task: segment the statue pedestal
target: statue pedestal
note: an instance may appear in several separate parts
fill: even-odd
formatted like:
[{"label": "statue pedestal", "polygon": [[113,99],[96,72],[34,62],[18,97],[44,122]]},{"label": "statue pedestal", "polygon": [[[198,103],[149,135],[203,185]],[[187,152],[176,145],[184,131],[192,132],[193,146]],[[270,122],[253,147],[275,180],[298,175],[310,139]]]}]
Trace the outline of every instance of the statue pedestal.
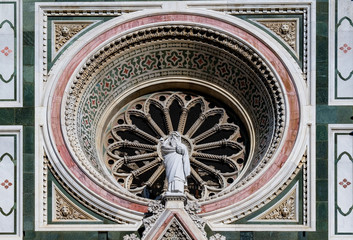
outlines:
[{"label": "statue pedestal", "polygon": [[187,199],[185,195],[181,193],[166,193],[162,199],[162,200],[164,203],[166,209],[184,209],[184,207],[187,201]]}]

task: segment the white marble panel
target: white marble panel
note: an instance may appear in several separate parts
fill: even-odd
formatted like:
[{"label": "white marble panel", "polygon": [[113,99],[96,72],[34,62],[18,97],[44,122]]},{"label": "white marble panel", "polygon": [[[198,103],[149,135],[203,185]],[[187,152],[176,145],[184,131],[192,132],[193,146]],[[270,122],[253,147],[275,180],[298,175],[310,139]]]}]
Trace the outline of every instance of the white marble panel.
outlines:
[{"label": "white marble panel", "polygon": [[[339,26],[337,30],[337,98],[353,98],[353,37],[353,26],[351,20],[353,19],[353,15],[349,16],[344,16],[339,19]],[[352,7],[353,10],[353,3],[351,3]]]},{"label": "white marble panel", "polygon": [[21,158],[22,154],[22,126],[0,126],[0,240],[5,239],[7,240],[12,239],[22,239],[22,162]]},{"label": "white marble panel", "polygon": [[330,132],[329,133],[329,189],[329,231],[330,235],[329,239],[353,239],[353,157],[353,138],[350,134],[353,130],[353,125],[341,124],[329,125]]},{"label": "white marble panel", "polygon": [[0,215],[2,220],[0,226],[0,232],[14,232],[15,220],[13,212],[15,203],[15,171],[13,160],[13,156],[15,149],[15,136],[0,136],[0,197]]},{"label": "white marble panel", "polygon": [[0,101],[0,107],[21,107],[22,81],[21,64],[22,60],[21,58],[22,46],[21,19],[19,14],[20,12],[20,1],[0,0]]},{"label": "white marble panel", "polygon": [[16,5],[4,2],[0,2],[0,99],[6,99],[10,100],[15,98],[15,91],[14,87],[15,75],[15,41],[15,26],[14,22],[15,14],[15,6]]},{"label": "white marble panel", "polygon": [[353,1],[349,0],[331,0],[330,3],[329,31],[330,35],[329,46],[329,68],[330,76],[329,81],[330,105],[353,105]]},{"label": "white marble panel", "polygon": [[[348,152],[337,151],[339,154],[339,158],[337,164],[336,188],[337,196],[337,232],[342,233],[353,232],[353,213],[351,209],[353,208],[353,192],[352,188],[353,176],[353,163]],[[337,144],[340,145],[340,143],[346,143],[343,145],[348,145],[346,149],[352,149],[353,145],[352,139],[353,137],[348,135],[337,135]]]}]

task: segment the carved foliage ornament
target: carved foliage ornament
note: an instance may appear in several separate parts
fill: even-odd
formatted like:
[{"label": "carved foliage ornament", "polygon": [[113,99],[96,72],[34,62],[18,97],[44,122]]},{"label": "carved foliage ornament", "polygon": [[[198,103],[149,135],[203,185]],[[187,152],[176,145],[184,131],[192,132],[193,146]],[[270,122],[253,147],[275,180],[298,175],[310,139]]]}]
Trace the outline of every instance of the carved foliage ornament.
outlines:
[{"label": "carved foliage ornament", "polygon": [[195,224],[200,230],[205,237],[206,235],[206,231],[204,230],[206,223],[199,215],[197,215],[201,210],[201,208],[199,204],[196,203],[198,202],[188,201],[187,205],[185,206],[185,210],[189,215],[194,222]]},{"label": "carved foliage ornament", "polygon": [[296,20],[292,20],[280,21],[276,20],[270,21],[266,20],[257,20],[257,21],[271,30],[284,40],[296,53],[297,51],[297,27],[297,22]]},{"label": "carved foliage ornament", "polygon": [[86,213],[74,204],[66,197],[60,191],[57,187],[53,186],[54,194],[54,208],[53,221],[88,221],[86,220],[93,221],[97,221],[97,219],[90,215],[91,214]]},{"label": "carved foliage ornament", "polygon": [[226,237],[218,233],[216,233],[216,234],[210,237],[209,240],[226,240]]},{"label": "carved foliage ornament", "polygon": [[132,233],[133,234],[125,235],[123,238],[123,240],[140,240],[140,239],[136,234]]},{"label": "carved foliage ornament", "polygon": [[55,52],[58,52],[63,45],[67,42],[79,32],[91,24],[92,23],[60,23],[56,22],[55,24],[54,22],[55,32]]},{"label": "carved foliage ornament", "polygon": [[154,224],[165,209],[163,204],[159,201],[152,201],[149,203],[148,212],[151,215],[143,219],[143,224],[145,229],[143,233],[143,237],[141,238],[144,238],[146,234],[150,231]]},{"label": "carved foliage ornament", "polygon": [[171,222],[166,231],[162,237],[161,240],[193,240],[184,229],[176,218],[174,218]]},{"label": "carved foliage ornament", "polygon": [[271,211],[260,218],[260,219],[265,220],[296,220],[296,188],[290,193],[291,194],[287,197],[278,205]]}]

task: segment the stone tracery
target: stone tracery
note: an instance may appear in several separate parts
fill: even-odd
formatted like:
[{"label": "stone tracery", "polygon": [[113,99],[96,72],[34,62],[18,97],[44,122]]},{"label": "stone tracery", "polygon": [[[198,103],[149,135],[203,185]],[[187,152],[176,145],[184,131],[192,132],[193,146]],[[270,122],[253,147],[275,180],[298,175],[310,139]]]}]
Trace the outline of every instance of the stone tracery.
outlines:
[{"label": "stone tracery", "polygon": [[245,164],[247,155],[245,145],[248,141],[245,129],[240,130],[239,126],[235,124],[235,116],[229,116],[226,110],[208,101],[203,97],[180,92],[165,91],[141,97],[124,106],[115,116],[109,125],[105,143],[106,153],[105,163],[111,170],[117,181],[125,188],[137,195],[153,199],[161,195],[165,190],[166,186],[160,139],[177,130],[181,133],[182,142],[187,146],[191,163],[191,177],[188,181],[189,198],[206,199],[220,192],[236,181]]}]

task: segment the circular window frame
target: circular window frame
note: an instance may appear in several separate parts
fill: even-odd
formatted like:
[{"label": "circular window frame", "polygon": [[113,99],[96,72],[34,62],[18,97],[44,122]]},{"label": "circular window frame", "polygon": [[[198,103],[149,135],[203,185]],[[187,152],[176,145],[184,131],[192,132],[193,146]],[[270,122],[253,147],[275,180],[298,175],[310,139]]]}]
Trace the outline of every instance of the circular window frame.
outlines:
[{"label": "circular window frame", "polygon": [[[62,153],[65,147],[59,138],[54,137],[59,133],[55,126],[58,120],[52,121],[54,118],[59,119],[56,115],[58,109],[57,104],[61,105],[61,98],[57,99],[58,95],[55,93],[57,89],[56,88],[58,81],[62,84],[62,80],[67,81],[64,79],[70,76],[76,76],[72,72],[63,77],[60,73],[63,69],[69,66],[71,59],[74,59],[75,52],[72,53],[74,54],[70,54],[57,65],[53,69],[53,79],[49,80],[52,87],[50,87],[50,94],[48,91],[46,99],[48,99],[47,112],[49,123],[47,127],[48,131],[45,136],[46,142],[52,142],[53,146],[48,145],[50,158],[54,159],[53,162],[55,166],[55,170],[58,171],[61,176],[65,176],[65,179],[74,179],[72,184],[68,182],[70,186],[74,189],[79,189],[81,190],[76,190],[84,195],[85,190],[82,190],[82,186],[84,186],[84,184],[80,187],[76,186],[83,184],[77,181],[77,176],[71,173],[68,174],[69,171],[66,165],[70,161],[66,161],[66,158],[70,158],[70,153]],[[304,89],[303,85],[299,82],[303,79],[297,74],[294,72],[301,72],[298,69],[291,67],[292,59],[289,57],[283,57],[283,55],[278,56],[274,54],[276,56],[280,59],[279,63],[283,68],[287,76],[284,84],[292,84],[291,89],[291,94],[295,93],[298,97],[297,102],[298,105],[296,109],[298,116],[295,120],[299,122],[306,119],[303,115],[299,113],[299,109],[303,106],[305,99],[304,95],[300,90],[296,90],[295,88]],[[191,17],[189,16],[193,16],[198,18],[201,16],[206,19],[212,19],[212,21],[217,21],[223,24],[229,24],[233,28],[238,28],[239,31],[244,31],[247,25],[243,21],[231,19],[227,17],[221,16],[217,14],[212,15],[212,18],[201,13],[194,15],[191,13],[182,13],[187,15],[186,20],[178,20],[181,21],[190,21]],[[140,213],[146,211],[146,207],[147,202],[141,206],[139,201],[131,200],[124,203],[125,200],[124,197],[122,201],[118,200],[111,203],[113,208],[119,206],[118,209],[125,209],[129,212],[131,210],[136,211]],[[286,162],[296,162],[300,160],[294,160],[295,156],[302,154],[304,150],[302,146],[303,136],[303,127],[298,128],[295,133],[300,136],[293,139],[294,143],[290,147],[296,149],[295,154],[292,154],[291,153],[291,149],[287,155],[286,154],[286,159],[290,158],[289,153],[291,156],[291,160]],[[112,26],[117,26],[120,24],[125,24],[126,20],[120,22],[116,22],[112,21],[104,27],[104,31],[101,31],[95,34],[94,33],[95,37],[104,32],[111,30]],[[220,204],[215,209],[215,206],[211,204],[207,206],[202,209],[203,212],[210,212],[210,214],[220,208],[224,207],[225,202]],[[146,17],[143,13],[131,16],[128,20],[133,21],[143,17],[147,18],[156,16],[161,14],[160,12],[156,12],[153,16]],[[93,193],[94,198],[98,198],[93,202],[98,206],[100,205],[101,197]],[[100,52],[105,43],[100,44],[94,51],[92,47],[90,52]],[[252,34],[254,38],[258,37],[257,41],[262,42],[261,37],[264,34],[257,34],[259,35]],[[287,165],[285,173],[283,173],[283,170],[281,175],[287,175],[287,172],[292,168]],[[74,67],[76,72],[80,71],[79,67],[75,64],[71,67]],[[109,192],[110,190],[105,186],[101,185],[99,186]],[[228,29],[227,29],[234,38],[236,34]],[[67,85],[59,85],[60,92],[62,89],[62,87]],[[269,44],[272,46],[276,45],[274,49],[278,48],[277,44]],[[84,44],[79,49],[80,51],[84,49]],[[81,66],[85,66],[83,62],[77,65]],[[289,99],[288,103],[294,101],[294,99]],[[89,60],[87,59],[93,54],[83,59]],[[199,24],[202,25],[202,23],[198,22],[195,25]],[[297,143],[296,139],[299,139],[299,143]],[[107,43],[112,40],[106,40]],[[280,147],[283,147],[283,141]],[[115,38],[117,36],[109,36]],[[284,63],[280,62],[284,59]],[[164,23],[160,23],[161,25],[166,24]],[[268,36],[264,35],[265,39]],[[83,177],[87,180],[89,178]],[[230,24],[231,21],[235,22]],[[90,39],[94,42],[93,38]],[[54,73],[57,72],[58,76]],[[172,21],[178,21],[177,19]],[[240,29],[239,26],[243,26]],[[272,49],[273,50],[269,52],[276,51]],[[279,73],[280,76],[283,73]],[[54,138],[51,137],[52,134]],[[266,56],[263,57],[266,59]],[[60,140],[58,143],[57,140]],[[246,34],[252,35],[248,33]],[[286,161],[282,162],[285,163]],[[140,214],[137,215],[141,216]]]},{"label": "circular window frame", "polygon": [[[242,104],[230,93],[225,89],[217,85],[201,79],[185,77],[169,77],[165,78],[152,79],[147,82],[143,82],[136,85],[132,88],[128,89],[107,107],[98,124],[101,127],[97,129],[97,133],[98,139],[105,139],[106,131],[107,127],[111,120],[122,107],[139,97],[148,94],[163,91],[167,91],[171,89],[178,91],[187,91],[193,93],[203,93],[209,96],[215,97],[217,101],[229,107],[240,118],[246,129],[250,142],[249,153],[247,153],[247,159],[253,159],[255,148],[255,142],[256,136],[253,124],[249,115]],[[227,191],[240,180],[251,163],[247,161],[236,181],[222,190],[221,192]],[[100,153],[99,157],[101,163],[104,163],[104,155],[102,151],[103,141],[96,141],[96,148]],[[207,200],[213,199],[217,196],[212,197]],[[119,187],[122,187],[118,184]]]}]

